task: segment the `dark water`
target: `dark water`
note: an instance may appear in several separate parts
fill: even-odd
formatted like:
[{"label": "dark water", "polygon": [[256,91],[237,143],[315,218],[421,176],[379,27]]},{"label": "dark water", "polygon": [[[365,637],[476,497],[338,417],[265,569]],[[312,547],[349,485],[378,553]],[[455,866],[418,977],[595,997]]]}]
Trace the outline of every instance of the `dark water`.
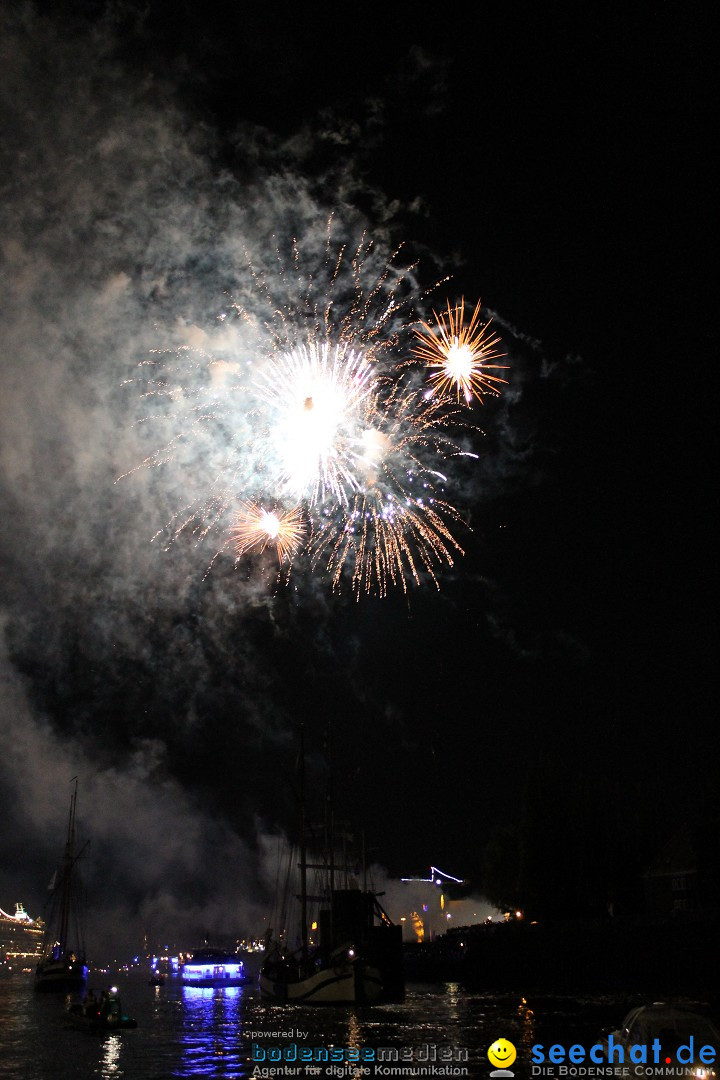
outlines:
[{"label": "dark water", "polygon": [[[92,1033],[65,1025],[63,999],[34,993],[30,976],[15,976],[0,981],[0,1077],[4,1080],[59,1080],[100,1077],[104,1080],[143,1080],[182,1077],[253,1077],[252,1042],[264,1048],[290,1045],[378,1047],[451,1048],[455,1054],[466,1049],[468,1060],[454,1064],[467,1072],[450,1074],[486,1078],[490,1071],[486,1048],[499,1037],[514,1043],[519,1056],[512,1069],[519,1080],[530,1076],[530,1047],[537,1042],[594,1042],[603,1027],[618,1025],[633,1002],[626,998],[523,997],[519,994],[471,993],[454,982],[435,985],[409,985],[405,1002],[371,1008],[274,1006],[261,1002],[256,986],[222,990],[186,988],[169,978],[163,988],[152,988],[146,978],[136,974],[117,977],[125,1013],[137,1019],[138,1029],[110,1034]],[[353,1071],[332,1071],[325,1065],[315,1074],[300,1065],[282,1064],[275,1076],[353,1076]],[[307,1031],[306,1039],[253,1037],[252,1032],[286,1032]],[[412,1076],[411,1066],[396,1066],[395,1076]],[[371,1064],[364,1076],[383,1076]]]}]

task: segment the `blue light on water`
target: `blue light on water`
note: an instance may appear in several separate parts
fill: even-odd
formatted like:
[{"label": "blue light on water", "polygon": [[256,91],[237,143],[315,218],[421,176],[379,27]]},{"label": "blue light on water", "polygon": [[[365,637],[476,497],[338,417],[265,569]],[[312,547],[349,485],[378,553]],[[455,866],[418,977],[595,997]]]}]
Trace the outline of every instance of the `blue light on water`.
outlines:
[{"label": "blue light on water", "polygon": [[[199,1008],[201,1012],[203,1004],[218,1002],[220,1006],[242,996],[243,987],[200,987],[183,985],[182,991],[184,1003],[195,1009]],[[205,1008],[208,1018],[215,1007]]]},{"label": "blue light on water", "polygon": [[247,1053],[241,1035],[247,1000],[241,987],[199,987],[184,985],[182,989],[183,1016],[179,1041],[182,1057],[180,1067],[175,1075],[182,1077],[205,1076],[222,1077],[227,1079],[248,1076],[242,1057]]}]

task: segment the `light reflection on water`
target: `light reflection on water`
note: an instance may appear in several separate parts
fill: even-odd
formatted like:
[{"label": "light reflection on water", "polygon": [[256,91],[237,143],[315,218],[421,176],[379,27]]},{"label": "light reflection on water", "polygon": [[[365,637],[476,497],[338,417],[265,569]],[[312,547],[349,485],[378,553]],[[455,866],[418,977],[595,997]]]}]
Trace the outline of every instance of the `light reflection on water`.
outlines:
[{"label": "light reflection on water", "polygon": [[[404,1002],[367,1008],[278,1006],[262,1002],[254,985],[218,989],[187,987],[170,978],[162,988],[149,987],[147,979],[136,975],[119,980],[124,1012],[137,1019],[138,1029],[101,1035],[69,1027],[63,1022],[63,1002],[52,995],[34,995],[31,980],[18,977],[0,980],[0,1073],[4,1080],[165,1080],[201,1076],[223,1080],[243,1080],[252,1076],[251,1045],[253,1031],[307,1031],[304,1046],[413,1047],[432,1045],[468,1049],[470,1077],[488,1077],[487,1047],[500,1036],[514,1042],[519,1055],[513,1069],[517,1080],[530,1078],[530,1047],[535,1043],[594,1041],[603,1027],[619,1024],[633,1001],[622,997],[573,998],[469,991],[457,982],[434,985],[411,984]],[[287,1037],[260,1041],[260,1046],[287,1045]]]},{"label": "light reflection on water", "polygon": [[204,988],[183,986],[182,991],[183,1014],[180,1040],[181,1060],[178,1071],[174,1075],[182,1077],[215,1075],[230,1078],[243,1077],[245,1073],[242,1061],[243,1040],[237,1036],[243,1031],[243,1016],[245,1001],[242,987]]},{"label": "light reflection on water", "polygon": [[529,1060],[531,1055],[531,1047],[538,1041],[535,1034],[536,1030],[534,1011],[523,996],[517,1007],[518,1038],[515,1044],[520,1060],[525,1061]]},{"label": "light reflection on water", "polygon": [[121,1052],[122,1046],[122,1040],[119,1033],[112,1033],[105,1037],[103,1045],[102,1066],[100,1075],[103,1080],[114,1080],[125,1075],[120,1063]]}]

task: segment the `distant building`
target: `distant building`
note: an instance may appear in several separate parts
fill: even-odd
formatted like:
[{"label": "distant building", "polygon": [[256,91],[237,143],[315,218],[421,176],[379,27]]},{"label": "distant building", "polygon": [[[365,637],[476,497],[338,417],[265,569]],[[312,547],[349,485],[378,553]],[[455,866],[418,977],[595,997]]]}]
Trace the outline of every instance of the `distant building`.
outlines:
[{"label": "distant building", "polygon": [[644,875],[646,911],[651,918],[666,918],[696,912],[698,905],[698,863],[696,847],[691,829],[686,826],[680,828],[674,833],[649,866]]},{"label": "distant building", "polygon": [[[410,942],[428,942],[445,933],[454,926],[464,926],[502,919],[502,914],[485,900],[472,893],[472,883],[444,872],[432,865],[427,876],[401,878],[402,889],[391,912],[394,921],[400,921],[403,928],[403,940]],[[398,903],[402,909],[400,914],[397,910]]]},{"label": "distant building", "polygon": [[720,796],[714,798],[688,814],[685,821],[677,825],[645,870],[643,877],[646,915],[654,920],[671,918],[718,919],[720,915]]},{"label": "distant building", "polygon": [[42,919],[32,920],[18,901],[14,915],[9,914],[0,907],[0,964],[8,969],[34,964],[41,955],[45,926]]}]

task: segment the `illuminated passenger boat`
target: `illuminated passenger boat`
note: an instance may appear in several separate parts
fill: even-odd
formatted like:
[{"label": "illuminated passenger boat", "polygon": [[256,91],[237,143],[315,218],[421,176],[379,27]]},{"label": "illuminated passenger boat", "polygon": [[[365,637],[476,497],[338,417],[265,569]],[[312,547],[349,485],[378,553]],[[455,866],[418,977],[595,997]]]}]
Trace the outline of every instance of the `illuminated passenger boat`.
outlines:
[{"label": "illuminated passenger boat", "polygon": [[21,902],[17,902],[14,916],[0,908],[0,969],[21,971],[28,970],[25,965],[37,961],[42,953],[44,922],[40,919],[34,920],[27,914]]},{"label": "illuminated passenger boat", "polygon": [[199,987],[234,987],[243,985],[251,981],[251,977],[244,973],[243,962],[236,956],[209,947],[194,951],[181,965],[181,980],[184,985]]}]

